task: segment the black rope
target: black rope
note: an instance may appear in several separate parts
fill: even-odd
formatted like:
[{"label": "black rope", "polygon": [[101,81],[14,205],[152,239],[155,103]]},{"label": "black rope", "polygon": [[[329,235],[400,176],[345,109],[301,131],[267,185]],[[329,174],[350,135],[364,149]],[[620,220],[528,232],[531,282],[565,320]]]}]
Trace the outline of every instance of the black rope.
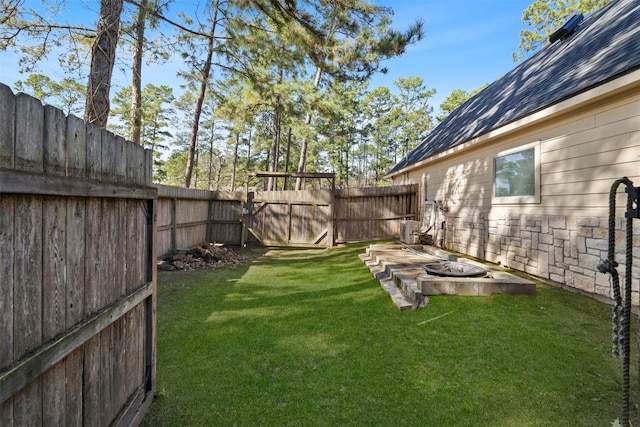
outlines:
[{"label": "black rope", "polygon": [[[625,177],[615,181],[610,190],[609,197],[608,259],[601,261],[597,267],[600,272],[611,274],[614,299],[612,310],[612,354],[616,357],[623,357],[623,410],[622,425],[629,426],[629,411],[630,377],[629,373],[630,359],[630,329],[631,307],[631,277],[633,237],[632,217],[627,216],[626,229],[625,283],[624,294],[624,305],[622,304],[621,291],[619,283],[619,278],[616,268],[618,264],[615,260],[615,200],[618,187],[624,183],[628,189],[633,188],[633,183]],[[627,213],[632,209],[634,201],[634,191],[628,191],[627,206]]]}]

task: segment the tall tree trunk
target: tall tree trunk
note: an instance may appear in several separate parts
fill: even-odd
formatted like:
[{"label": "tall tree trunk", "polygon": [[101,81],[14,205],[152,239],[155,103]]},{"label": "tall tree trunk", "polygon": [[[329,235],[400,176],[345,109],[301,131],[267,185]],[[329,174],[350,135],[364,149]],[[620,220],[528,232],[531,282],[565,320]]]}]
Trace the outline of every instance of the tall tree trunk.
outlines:
[{"label": "tall tree trunk", "polygon": [[[382,154],[381,149],[379,141],[376,145],[375,155],[374,182],[374,186],[378,186],[377,185],[379,181],[379,173],[381,161]],[[378,134],[378,141],[380,140],[379,135],[379,131]]]},{"label": "tall tree trunk", "polygon": [[[278,168],[281,133],[281,110],[282,100],[280,95],[277,95],[276,104],[274,111],[273,130],[273,135],[271,151],[271,161],[269,171],[273,172],[277,172]],[[277,177],[268,177],[268,190],[277,191]],[[283,67],[279,67],[279,83],[283,82],[284,75]]]},{"label": "tall tree trunk", "polygon": [[[277,172],[279,159],[280,136],[281,130],[280,110],[279,107],[276,107],[274,117],[272,142],[269,169],[270,172]],[[268,190],[276,190],[277,184],[277,178],[273,177],[268,177]]]},{"label": "tall tree trunk", "polygon": [[[270,161],[271,151],[268,151],[264,166],[265,168],[264,170],[268,171],[270,166]],[[263,190],[269,190],[268,184],[263,181]]]},{"label": "tall tree trunk", "polygon": [[198,177],[199,159],[199,155],[200,153],[198,149],[195,153],[194,170],[193,176],[194,180],[194,188],[196,188],[197,190],[198,184]]},{"label": "tall tree trunk", "polygon": [[141,144],[141,136],[142,114],[141,108],[142,100],[142,88],[141,77],[145,27],[146,23],[148,0],[141,0],[136,23],[136,34],[133,57],[132,84],[131,117],[130,128],[131,126],[130,136],[130,140],[137,144]]},{"label": "tall tree trunk", "polygon": [[[297,172],[302,173],[305,171],[306,161],[308,146],[307,138],[304,136],[301,143],[300,156]],[[314,81],[314,87],[318,88],[322,73],[322,69],[318,67],[316,70]],[[303,179],[298,177],[296,180],[296,186],[295,188],[297,192],[302,189]],[[312,116],[311,110],[306,115],[305,121],[305,125],[308,126],[310,125]]]},{"label": "tall tree trunk", "polygon": [[362,171],[364,178],[364,187],[368,187],[368,176],[367,172],[368,159],[367,146],[365,141],[364,150],[362,167]]},{"label": "tall tree trunk", "polygon": [[[291,145],[292,133],[292,129],[290,126],[288,129],[287,146],[285,162],[284,168],[284,172],[289,172],[290,154]],[[288,181],[289,181],[287,176],[286,175],[284,179],[283,190],[287,190],[288,188]]]},{"label": "tall tree trunk", "polygon": [[106,128],[110,107],[109,95],[118,37],[120,17],[123,6],[123,0],[102,0],[96,38],[92,46],[91,63],[88,81],[84,120],[89,123],[93,123],[102,129]]},{"label": "tall tree trunk", "polygon": [[250,170],[251,162],[251,153],[252,155],[251,148],[251,144],[252,132],[253,131],[249,130],[249,134],[247,142],[248,147],[247,152],[247,157],[246,170],[248,171]]},{"label": "tall tree trunk", "polygon": [[347,136],[347,143],[345,149],[345,163],[344,167],[345,173],[345,182],[346,188],[349,188],[349,164],[350,158],[349,154],[351,142],[350,137],[350,132]]},{"label": "tall tree trunk", "polygon": [[238,157],[238,149],[239,145],[240,135],[238,132],[236,135],[236,140],[234,150],[233,163],[232,168],[231,187],[231,191],[235,191],[236,173],[237,169]]},{"label": "tall tree trunk", "polygon": [[222,161],[220,161],[217,167],[216,172],[216,183],[215,190],[218,191],[220,190],[220,186],[222,170],[223,166]]},{"label": "tall tree trunk", "polygon": [[211,132],[210,137],[209,155],[208,174],[208,182],[207,187],[210,192],[211,190],[212,183],[213,165],[213,154],[214,138],[215,122],[212,120]]},{"label": "tall tree trunk", "polygon": [[186,166],[184,184],[186,188],[190,187],[194,164],[194,160],[197,147],[197,140],[200,116],[202,111],[202,107],[208,86],[214,50],[214,39],[218,12],[219,0],[215,0],[214,13],[211,30],[209,36],[207,58],[201,74],[201,84],[194,115],[189,148],[189,153]]}]

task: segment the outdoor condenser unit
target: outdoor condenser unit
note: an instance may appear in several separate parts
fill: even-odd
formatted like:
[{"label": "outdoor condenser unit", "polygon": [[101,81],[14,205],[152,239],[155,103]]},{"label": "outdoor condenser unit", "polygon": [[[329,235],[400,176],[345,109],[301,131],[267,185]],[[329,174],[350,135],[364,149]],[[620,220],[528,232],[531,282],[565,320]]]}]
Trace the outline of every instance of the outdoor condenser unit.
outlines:
[{"label": "outdoor condenser unit", "polygon": [[420,226],[420,222],[411,220],[402,220],[400,226],[400,242],[407,244],[414,244],[418,242],[418,234]]}]

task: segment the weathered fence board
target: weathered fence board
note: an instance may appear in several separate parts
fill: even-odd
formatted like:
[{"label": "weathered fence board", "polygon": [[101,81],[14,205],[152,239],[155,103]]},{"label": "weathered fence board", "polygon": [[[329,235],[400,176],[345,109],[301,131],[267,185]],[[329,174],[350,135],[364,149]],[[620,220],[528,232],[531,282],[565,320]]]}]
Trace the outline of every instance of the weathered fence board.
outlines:
[{"label": "weathered fence board", "polygon": [[65,157],[66,159],[66,177],[85,177],[86,163],[86,144],[84,143],[86,140],[86,125],[82,120],[73,116],[67,117],[66,138],[67,148]]},{"label": "weathered fence board", "polygon": [[43,277],[47,283],[43,288],[43,317],[48,320],[43,323],[44,330],[42,336],[43,341],[51,340],[66,329],[65,299],[66,291],[66,281],[64,264],[67,258],[66,249],[66,204],[64,198],[56,197],[45,204],[42,215],[44,222],[43,232],[44,247],[49,248],[49,256],[44,256]]},{"label": "weathered fence board", "polygon": [[155,390],[155,284],[156,232],[155,213],[157,190],[151,186],[151,156],[149,151],[72,117],[66,117],[60,111],[24,94],[14,95],[9,88],[0,84],[0,202],[0,342],[0,425],[14,426],[23,425],[125,425],[139,420],[152,400]]},{"label": "weathered fence board", "polygon": [[15,156],[14,160],[15,168],[24,171],[39,172],[43,172],[43,144],[44,122],[44,109],[40,101],[23,93],[19,93],[16,97],[16,108],[15,139],[14,150]]},{"label": "weathered fence board", "polygon": [[[0,337],[3,337],[2,345],[0,345],[0,366],[7,366],[13,362],[13,316],[14,284],[13,266],[13,262],[4,262],[0,264]],[[13,260],[14,234],[14,214],[15,196],[0,194],[0,259],[5,260]]]},{"label": "weathered fence board", "polygon": [[[279,246],[307,246],[326,247],[338,242],[399,238],[401,220],[416,218],[418,213],[417,185],[378,188],[334,190],[284,191],[230,192],[210,192],[159,186],[158,217],[158,253],[162,256],[172,255],[180,248],[188,248],[206,241],[237,245],[252,244]],[[208,204],[205,210],[205,200]]]},{"label": "weathered fence board", "polygon": [[333,246],[332,229],[333,224],[331,216],[333,195],[332,190],[306,190],[304,191],[259,191],[251,198],[250,213],[247,226],[248,230],[247,242],[278,246]]},{"label": "weathered fence board", "polygon": [[246,196],[244,192],[223,192],[187,189],[157,185],[158,191],[158,252],[159,256],[173,255],[179,249],[189,248],[204,242],[220,242],[236,245],[241,245],[242,225],[242,210]]},{"label": "weathered fence board", "polygon": [[223,242],[234,245],[241,245],[242,241],[242,222],[243,214],[242,210],[245,204],[246,195],[243,193],[238,193],[238,200],[227,199],[223,198],[224,193],[215,193],[213,198],[210,202],[210,222],[207,234],[210,241]]},{"label": "weathered fence board", "polygon": [[357,189],[345,189],[337,190],[335,196],[335,216],[336,242],[342,242],[397,238],[400,232],[400,224],[402,220],[417,218],[419,206],[418,199],[418,185],[388,187]]},{"label": "weathered fence board", "polygon": [[0,125],[0,166],[9,168],[13,168],[15,159],[14,151],[16,112],[15,106],[16,102],[15,97],[8,86],[0,84],[0,115],[5,125]]},{"label": "weathered fence board", "polygon": [[38,347],[42,339],[42,325],[43,321],[42,304],[43,281],[42,270],[42,237],[40,233],[42,226],[42,198],[37,196],[26,196],[17,198],[14,217],[15,231],[13,253],[14,283],[14,300],[13,313],[14,323],[13,360],[18,360]]}]

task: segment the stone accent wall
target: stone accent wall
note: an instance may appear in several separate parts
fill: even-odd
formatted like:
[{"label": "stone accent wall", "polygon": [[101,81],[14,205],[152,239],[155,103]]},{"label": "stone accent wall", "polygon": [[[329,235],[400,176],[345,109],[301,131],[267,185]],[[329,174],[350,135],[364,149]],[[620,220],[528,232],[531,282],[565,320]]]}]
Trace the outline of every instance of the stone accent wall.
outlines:
[{"label": "stone accent wall", "polygon": [[487,222],[485,213],[481,212],[476,214],[468,214],[456,217],[448,215],[446,219],[446,230],[445,245],[450,249],[473,256],[477,258],[484,259],[484,248],[486,240]]},{"label": "stone accent wall", "polygon": [[[607,258],[608,246],[608,218],[581,216],[577,217],[563,216],[516,214],[489,214],[479,213],[474,215],[452,216],[447,217],[445,246],[450,249],[476,257],[586,292],[612,298],[611,275],[597,272],[597,266],[600,261]],[[626,219],[616,217],[616,261],[620,264],[617,269],[620,277],[621,286],[624,285],[625,259]],[[634,219],[634,250],[632,280],[633,294],[633,304],[638,305],[638,283],[640,276],[640,223]]]}]

